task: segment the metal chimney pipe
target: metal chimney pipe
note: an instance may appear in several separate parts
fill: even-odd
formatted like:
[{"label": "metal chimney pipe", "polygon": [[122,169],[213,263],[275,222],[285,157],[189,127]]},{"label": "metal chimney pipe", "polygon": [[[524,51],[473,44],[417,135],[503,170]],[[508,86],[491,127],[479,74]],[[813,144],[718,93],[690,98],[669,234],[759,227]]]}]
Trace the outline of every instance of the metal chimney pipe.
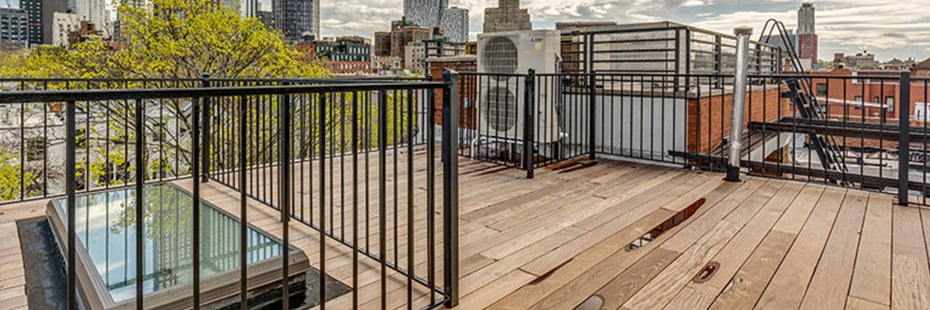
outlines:
[{"label": "metal chimney pipe", "polygon": [[733,30],[737,38],[737,48],[736,59],[737,63],[734,84],[733,103],[729,158],[725,180],[735,182],[739,182],[743,127],[745,108],[749,55],[749,38],[752,33],[752,27],[740,27]]}]

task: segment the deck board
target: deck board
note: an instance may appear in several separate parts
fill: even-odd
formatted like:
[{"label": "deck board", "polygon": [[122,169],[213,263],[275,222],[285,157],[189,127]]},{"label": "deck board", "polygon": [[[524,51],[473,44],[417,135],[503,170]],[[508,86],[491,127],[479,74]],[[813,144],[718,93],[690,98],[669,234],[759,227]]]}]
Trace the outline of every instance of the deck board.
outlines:
[{"label": "deck board", "polygon": [[921,227],[921,216],[918,210],[910,208],[896,208],[893,212],[893,246],[892,266],[893,270],[892,291],[892,301],[891,308],[896,309],[930,309],[930,297],[928,293],[930,289],[930,271],[928,267],[926,244],[922,239],[924,235],[919,234]]},{"label": "deck board", "polygon": [[[756,303],[756,307],[762,309],[796,309],[800,306],[807,288],[824,248],[846,193],[846,189],[832,188],[827,188],[799,235],[798,240],[793,244],[762,295]],[[727,305],[730,297],[725,294],[718,298],[717,304]]]},{"label": "deck board", "polygon": [[801,309],[844,309],[846,303],[855,263],[861,231],[867,205],[868,193],[851,191],[847,194],[835,224],[801,305]]},{"label": "deck board", "polygon": [[[572,169],[537,169],[536,179],[525,179],[525,172],[462,158],[460,164],[460,256],[461,309],[571,309],[595,295],[604,299],[605,308],[733,309],[737,308],[790,309],[799,307],[877,309],[930,307],[930,256],[929,251],[930,209],[894,206],[892,196],[828,186],[746,176],[741,183],[723,182],[721,174],[598,159],[594,165]],[[426,224],[431,216],[442,232],[441,184],[436,184],[437,213],[426,214],[426,153],[415,151],[412,180],[408,176],[406,150],[399,150],[395,175],[393,149],[387,155],[384,227],[379,212],[378,160],[375,153],[357,169],[360,180],[367,172],[369,179],[355,186],[349,158],[326,161],[325,223],[328,230],[351,241],[357,228],[359,244],[376,254],[382,250],[378,241],[383,237],[386,257],[404,268],[411,262],[417,275],[426,278],[427,259]],[[26,302],[21,256],[15,221],[44,216],[46,200],[0,206],[0,290],[2,308],[25,308]],[[360,255],[358,260],[359,308],[379,309],[383,300],[388,309],[420,308],[430,303],[429,290],[416,284],[408,301],[407,277],[387,269],[383,283],[380,263]],[[301,219],[320,225],[319,162],[296,164],[298,189],[293,194]],[[327,273],[350,286],[353,279],[353,252],[329,238],[324,244]],[[627,251],[625,246],[703,197],[705,203],[694,215],[639,249]],[[319,233],[297,220],[288,223],[292,244],[305,252],[315,267],[321,263]],[[279,212],[254,200],[248,200],[248,217],[251,224],[279,237],[283,229]],[[204,199],[238,216],[240,194],[212,181],[201,188]],[[255,189],[276,201],[278,170],[268,167],[254,171],[249,180],[268,180]],[[711,260],[722,265],[708,282],[696,283],[691,280]],[[328,309],[352,308],[352,293],[329,302]],[[441,279],[441,239],[436,238],[437,279]],[[442,181],[441,161],[436,160],[436,181]],[[352,224],[356,205],[360,223]],[[190,181],[178,181],[178,185],[190,189]]]}]

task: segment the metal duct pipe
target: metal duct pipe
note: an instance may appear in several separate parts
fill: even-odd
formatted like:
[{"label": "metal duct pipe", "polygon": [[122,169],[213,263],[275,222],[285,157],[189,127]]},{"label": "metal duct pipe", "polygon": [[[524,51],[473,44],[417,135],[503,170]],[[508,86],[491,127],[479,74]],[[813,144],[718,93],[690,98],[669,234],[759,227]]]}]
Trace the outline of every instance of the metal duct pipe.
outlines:
[{"label": "metal duct pipe", "polygon": [[733,103],[729,158],[727,170],[726,181],[739,182],[743,127],[745,108],[749,54],[749,38],[752,33],[752,27],[740,27],[733,30],[737,38],[737,48],[736,59],[737,63],[734,84]]}]

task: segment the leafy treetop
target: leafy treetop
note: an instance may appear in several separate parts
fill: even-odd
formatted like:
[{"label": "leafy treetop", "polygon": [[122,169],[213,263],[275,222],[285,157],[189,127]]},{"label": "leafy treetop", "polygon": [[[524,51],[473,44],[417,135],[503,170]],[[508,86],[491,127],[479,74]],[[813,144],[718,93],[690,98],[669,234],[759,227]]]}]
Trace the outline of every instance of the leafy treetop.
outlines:
[{"label": "leafy treetop", "polygon": [[119,8],[121,31],[110,43],[95,37],[72,45],[70,49],[42,46],[29,53],[13,53],[1,62],[0,75],[12,77],[118,78],[196,78],[204,74],[219,78],[316,78],[329,76],[329,72],[316,64],[306,61],[304,56],[285,41],[279,32],[267,29],[257,18],[243,18],[228,6],[218,6],[211,0],[154,0],[149,8],[132,7],[125,1]]}]

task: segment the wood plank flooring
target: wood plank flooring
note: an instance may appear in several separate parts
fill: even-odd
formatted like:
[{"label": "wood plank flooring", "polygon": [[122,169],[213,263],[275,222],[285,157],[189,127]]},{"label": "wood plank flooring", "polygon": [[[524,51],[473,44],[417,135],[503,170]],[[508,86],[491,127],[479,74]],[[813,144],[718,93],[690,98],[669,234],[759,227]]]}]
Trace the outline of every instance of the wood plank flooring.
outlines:
[{"label": "wood plank flooring", "polygon": [[[894,206],[891,196],[822,185],[746,176],[742,183],[723,183],[721,174],[606,160],[555,170],[538,168],[535,180],[524,179],[524,172],[461,158],[460,163],[460,309],[572,309],[594,296],[603,300],[603,309],[926,309],[930,308],[930,209]],[[315,267],[325,261],[326,273],[358,290],[328,302],[329,309],[353,308],[354,296],[360,309],[403,309],[424,307],[431,302],[430,290],[416,283],[410,288],[406,277],[362,255],[356,261],[352,251],[330,238],[321,246],[319,233],[305,224],[322,225],[335,236],[347,240],[396,265],[426,279],[431,266],[440,286],[442,277],[442,193],[440,160],[436,160],[436,209],[428,213],[425,153],[387,153],[384,185],[376,179],[381,173],[376,156],[356,170],[361,181],[367,172],[369,181],[356,184],[350,160],[327,161],[323,175],[316,161],[295,165],[297,190],[291,192],[300,219],[289,222],[291,244],[304,250]],[[0,309],[25,308],[26,302],[21,257],[15,221],[44,215],[45,201],[0,206]],[[250,199],[248,203],[248,222],[272,234],[281,236],[280,212]],[[212,181],[202,186],[203,199],[238,216],[240,194]],[[251,185],[267,197],[277,196],[276,177],[275,168],[250,174]],[[435,223],[435,240],[427,240],[429,222]],[[435,267],[428,264],[429,251],[435,251]],[[320,179],[328,183],[325,192],[320,192]],[[181,187],[190,188],[190,182],[176,182]]]}]

